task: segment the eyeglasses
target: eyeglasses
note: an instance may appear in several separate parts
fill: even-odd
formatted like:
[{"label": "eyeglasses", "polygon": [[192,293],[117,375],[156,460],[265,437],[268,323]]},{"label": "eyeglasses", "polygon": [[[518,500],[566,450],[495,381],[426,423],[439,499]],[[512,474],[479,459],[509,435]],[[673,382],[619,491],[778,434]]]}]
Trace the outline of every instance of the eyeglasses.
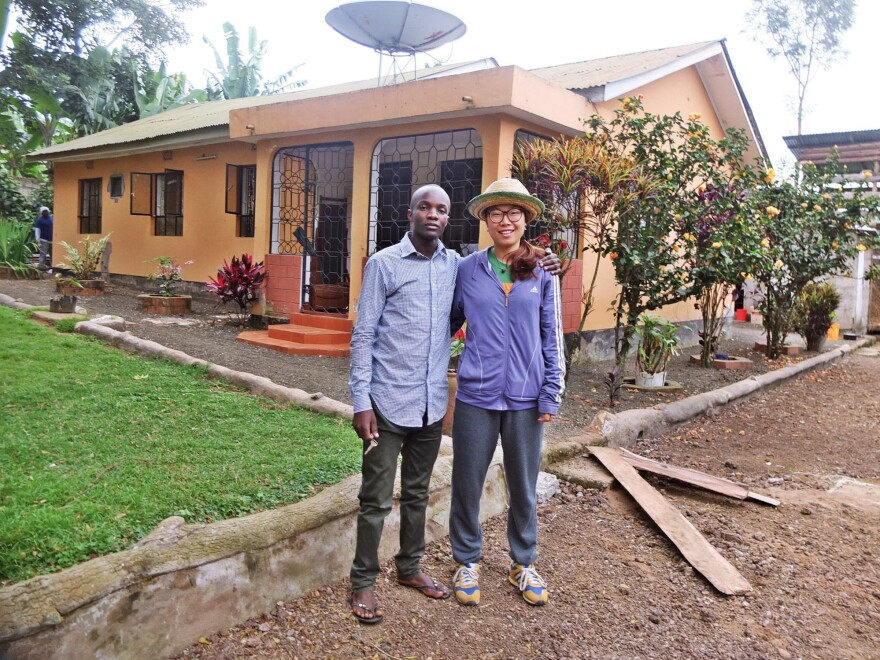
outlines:
[{"label": "eyeglasses", "polygon": [[503,211],[496,209],[489,212],[485,217],[494,224],[500,224],[505,216],[514,224],[520,221],[524,218],[524,213],[522,209],[518,208],[513,208],[507,211]]}]

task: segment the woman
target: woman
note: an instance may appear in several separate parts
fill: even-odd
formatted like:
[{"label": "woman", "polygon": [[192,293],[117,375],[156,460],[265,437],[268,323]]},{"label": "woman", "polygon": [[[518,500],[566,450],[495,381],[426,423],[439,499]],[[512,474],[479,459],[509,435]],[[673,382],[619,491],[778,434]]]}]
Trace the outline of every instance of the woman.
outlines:
[{"label": "woman", "polygon": [[460,604],[480,604],[479,571],[482,546],[479,505],[486,474],[500,434],[510,504],[507,531],[512,562],[507,576],[530,605],[543,605],[548,601],[547,586],[533,566],[537,555],[536,484],[540,466],[544,422],[552,422],[560,404],[564,381],[564,364],[558,279],[535,266],[542,252],[522,239],[527,224],[541,215],[545,206],[518,181],[510,178],[497,180],[467,205],[471,214],[485,222],[494,246],[466,257],[459,266],[452,313],[453,329],[467,321],[465,348],[460,358],[453,428],[453,463],[450,538],[457,569],[454,578],[454,593]]}]

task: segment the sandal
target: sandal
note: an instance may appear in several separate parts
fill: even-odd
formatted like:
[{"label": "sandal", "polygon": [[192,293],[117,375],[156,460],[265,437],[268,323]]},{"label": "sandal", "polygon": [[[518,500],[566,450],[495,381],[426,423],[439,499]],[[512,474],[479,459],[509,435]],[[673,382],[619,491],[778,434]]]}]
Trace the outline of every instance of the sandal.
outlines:
[{"label": "sandal", "polygon": [[[352,610],[352,614],[359,623],[369,625],[381,623],[385,615],[375,613],[378,608],[378,601],[375,606],[371,607],[359,602],[357,603],[354,602],[354,593],[351,593],[348,598],[348,603]],[[355,608],[359,608],[364,611],[372,615],[373,616],[368,617],[358,614],[355,610]]]},{"label": "sandal", "polygon": [[[415,589],[423,593],[426,597],[437,600],[445,600],[451,597],[451,591],[444,585],[439,583],[435,580],[431,579],[431,584],[421,585],[407,583],[398,578],[398,584],[402,586]],[[441,596],[435,596],[428,593],[429,591],[440,592]]]}]

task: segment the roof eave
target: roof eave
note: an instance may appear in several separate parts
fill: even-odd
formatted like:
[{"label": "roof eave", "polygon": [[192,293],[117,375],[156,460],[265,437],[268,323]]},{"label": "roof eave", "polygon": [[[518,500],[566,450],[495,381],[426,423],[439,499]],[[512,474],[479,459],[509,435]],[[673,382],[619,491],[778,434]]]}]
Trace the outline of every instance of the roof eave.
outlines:
[{"label": "roof eave", "polygon": [[105,159],[130,156],[153,152],[160,150],[180,149],[224,142],[230,142],[228,124],[184,133],[178,133],[158,138],[153,137],[138,141],[112,144],[101,147],[93,147],[77,150],[68,150],[60,151],[56,155],[48,149],[38,150],[26,156],[26,162],[62,162]]}]

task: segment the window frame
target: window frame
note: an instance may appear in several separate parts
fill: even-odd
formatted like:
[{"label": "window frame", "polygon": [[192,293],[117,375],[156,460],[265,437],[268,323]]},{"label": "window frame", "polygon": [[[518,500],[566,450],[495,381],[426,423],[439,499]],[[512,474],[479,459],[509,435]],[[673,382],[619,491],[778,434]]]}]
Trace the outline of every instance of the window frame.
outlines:
[{"label": "window frame", "polygon": [[255,232],[256,164],[239,165],[226,163],[225,213],[236,215],[236,237],[254,238]]},{"label": "window frame", "polygon": [[167,169],[159,173],[131,172],[130,215],[150,215],[153,220],[153,236],[183,236],[183,219],[184,171]]},{"label": "window frame", "polygon": [[102,205],[101,201],[102,185],[102,178],[79,179],[78,220],[79,234],[100,234],[102,227]]}]

